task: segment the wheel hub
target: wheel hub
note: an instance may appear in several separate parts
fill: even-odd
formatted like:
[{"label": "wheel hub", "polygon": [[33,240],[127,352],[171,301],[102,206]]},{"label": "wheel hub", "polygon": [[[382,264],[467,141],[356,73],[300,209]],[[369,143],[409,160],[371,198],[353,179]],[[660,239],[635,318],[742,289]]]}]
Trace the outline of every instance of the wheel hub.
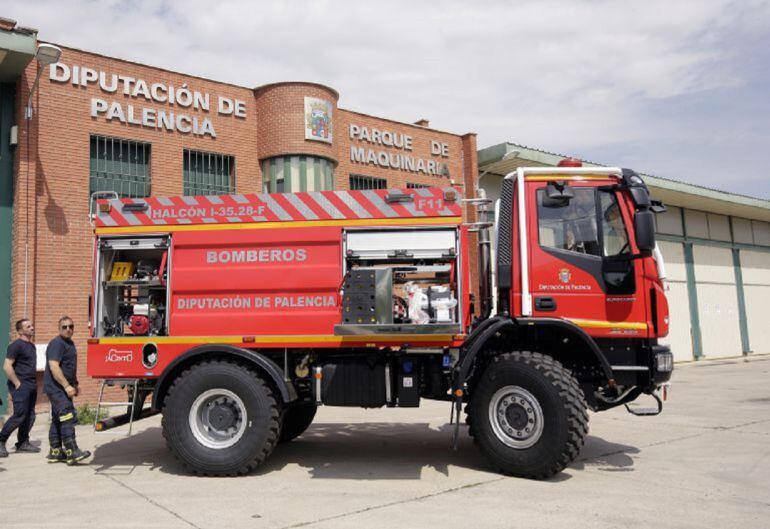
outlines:
[{"label": "wheel hub", "polygon": [[219,404],[213,407],[209,413],[209,421],[212,427],[217,430],[224,431],[232,427],[236,421],[236,411],[226,405]]},{"label": "wheel hub", "polygon": [[505,411],[506,419],[513,429],[518,430],[524,429],[527,426],[529,417],[526,410],[522,405],[516,403],[507,407]]},{"label": "wheel hub", "polygon": [[544,417],[541,406],[532,393],[518,386],[505,386],[497,391],[490,400],[489,409],[489,419],[493,430],[497,438],[506,445],[512,448],[521,449],[532,447],[542,436],[544,424]]},{"label": "wheel hub", "polygon": [[239,441],[245,431],[247,420],[246,408],[240,397],[232,391],[221,388],[207,390],[197,397],[190,408],[189,417],[189,424],[192,432],[197,441],[208,448],[219,449],[230,447]]}]

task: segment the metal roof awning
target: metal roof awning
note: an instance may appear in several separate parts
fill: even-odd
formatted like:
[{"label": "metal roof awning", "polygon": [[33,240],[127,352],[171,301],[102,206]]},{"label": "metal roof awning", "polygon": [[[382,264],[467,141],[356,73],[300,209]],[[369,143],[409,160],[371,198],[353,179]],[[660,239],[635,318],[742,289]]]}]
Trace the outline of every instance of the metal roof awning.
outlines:
[{"label": "metal roof awning", "polygon": [[[650,188],[653,197],[668,205],[757,220],[770,221],[770,200],[742,195],[655,176],[640,174]],[[478,169],[480,175],[496,175],[503,176],[519,167],[557,166],[558,162],[568,156],[548,152],[512,143],[502,143],[478,151]],[[596,163],[583,161],[584,167],[604,167]]]},{"label": "metal roof awning", "polygon": [[0,17],[0,82],[12,82],[18,78],[35,55],[37,47],[37,30],[16,25],[16,21]]}]

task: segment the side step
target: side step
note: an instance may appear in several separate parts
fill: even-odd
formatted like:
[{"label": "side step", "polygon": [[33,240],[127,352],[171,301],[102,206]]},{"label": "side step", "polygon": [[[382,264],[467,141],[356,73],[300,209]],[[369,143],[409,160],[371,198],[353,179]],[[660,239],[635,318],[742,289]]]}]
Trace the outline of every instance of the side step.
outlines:
[{"label": "side step", "polygon": [[625,407],[628,412],[636,416],[653,416],[657,415],[661,413],[663,408],[663,402],[659,395],[655,391],[649,394],[656,400],[657,404],[657,408],[633,408],[628,405],[630,404],[625,404]]},{"label": "side step", "polygon": [[[94,423],[94,432],[99,434],[108,433],[115,435],[121,435],[130,436],[132,432],[133,421],[151,416],[157,413],[150,409],[142,410],[135,420],[134,415],[135,407],[143,405],[144,398],[139,399],[140,391],[152,391],[153,387],[141,387],[142,379],[104,379],[101,384]],[[132,400],[124,402],[105,402],[103,399],[105,387],[113,387],[116,385],[129,389]],[[128,408],[128,412],[124,414],[100,420],[101,412],[103,408],[113,408],[116,407],[124,407]],[[107,432],[107,430],[128,424],[128,427],[120,430]]]},{"label": "side step", "polygon": [[[133,413],[126,413],[124,414],[115,416],[102,420],[97,421],[95,425],[95,432],[101,432],[127,424],[132,422]],[[133,420],[139,420],[159,414],[161,412],[152,410],[148,408],[142,410],[140,416]]]}]

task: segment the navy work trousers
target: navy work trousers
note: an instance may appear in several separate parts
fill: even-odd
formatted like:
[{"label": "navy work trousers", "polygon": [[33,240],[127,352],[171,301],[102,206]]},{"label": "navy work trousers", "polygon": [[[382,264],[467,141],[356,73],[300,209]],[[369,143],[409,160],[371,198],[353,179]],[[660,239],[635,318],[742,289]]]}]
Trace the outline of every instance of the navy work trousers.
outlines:
[{"label": "navy work trousers", "polygon": [[52,418],[49,433],[50,447],[57,448],[61,446],[63,440],[75,440],[75,426],[77,423],[77,416],[73,401],[67,396],[66,392],[58,389],[45,391],[50,401]]},{"label": "navy work trousers", "polygon": [[18,429],[17,434],[18,441],[16,445],[17,446],[24,442],[29,440],[29,433],[34,423],[35,417],[35,408],[37,397],[37,388],[35,380],[24,380],[18,389],[11,389],[10,393],[13,406],[13,415],[8,419],[0,432],[0,442],[5,443],[9,438],[14,430]]}]

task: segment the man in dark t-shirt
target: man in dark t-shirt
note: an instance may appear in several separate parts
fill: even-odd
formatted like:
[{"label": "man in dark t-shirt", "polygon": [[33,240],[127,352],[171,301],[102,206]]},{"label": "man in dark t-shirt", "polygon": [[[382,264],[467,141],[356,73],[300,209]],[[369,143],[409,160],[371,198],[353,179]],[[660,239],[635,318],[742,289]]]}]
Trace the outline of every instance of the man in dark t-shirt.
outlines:
[{"label": "man in dark t-shirt", "polygon": [[8,387],[13,405],[13,415],[8,419],[0,432],[0,457],[8,457],[6,443],[13,431],[17,430],[16,452],[40,452],[39,448],[31,444],[29,440],[29,434],[35,418],[35,407],[37,395],[36,368],[36,347],[32,341],[34,337],[34,327],[31,320],[24,318],[17,321],[15,327],[19,338],[8,346],[3,368],[8,379]]},{"label": "man in dark t-shirt", "polygon": [[76,410],[72,399],[78,394],[77,365],[77,350],[72,338],[74,331],[74,321],[65,315],[59,321],[59,335],[49,342],[46,352],[47,359],[44,377],[44,389],[50,400],[52,420],[49,432],[50,451],[47,458],[50,462],[57,462],[61,461],[71,465],[90,456],[90,452],[79,450],[75,438],[75,426],[77,422]]}]

